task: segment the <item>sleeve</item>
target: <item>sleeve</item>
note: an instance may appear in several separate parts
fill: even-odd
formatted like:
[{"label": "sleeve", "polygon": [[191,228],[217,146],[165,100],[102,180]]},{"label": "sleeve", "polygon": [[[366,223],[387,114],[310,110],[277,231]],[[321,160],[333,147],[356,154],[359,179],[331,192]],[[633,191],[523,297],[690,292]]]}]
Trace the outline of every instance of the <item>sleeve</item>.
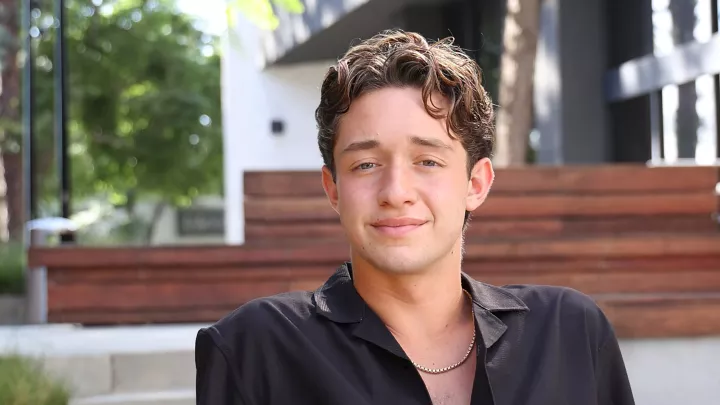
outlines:
[{"label": "sleeve", "polygon": [[249,405],[241,397],[225,352],[219,347],[207,329],[201,329],[196,337],[195,350],[196,378],[196,405]]},{"label": "sleeve", "polygon": [[598,405],[635,405],[634,399],[627,372],[618,341],[611,327],[608,335],[598,351],[597,375],[598,401]]}]

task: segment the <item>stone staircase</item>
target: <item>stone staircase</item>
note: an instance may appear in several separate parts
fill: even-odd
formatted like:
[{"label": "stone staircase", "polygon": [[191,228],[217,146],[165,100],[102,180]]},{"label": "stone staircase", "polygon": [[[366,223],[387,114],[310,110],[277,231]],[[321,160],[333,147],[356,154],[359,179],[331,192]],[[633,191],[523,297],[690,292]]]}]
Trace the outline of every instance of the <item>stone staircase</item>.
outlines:
[{"label": "stone staircase", "polygon": [[194,337],[201,325],[145,326],[114,328],[82,328],[65,325],[55,325],[44,327],[32,327],[0,328],[0,351],[13,352],[40,358],[48,371],[69,386],[73,393],[72,405],[195,405],[195,393]]},{"label": "stone staircase", "polygon": [[[74,397],[70,405],[195,405],[195,384],[194,343],[197,330],[204,325],[165,325],[101,328],[83,328],[70,325],[45,325],[38,326],[0,327],[0,353],[18,353],[42,359],[48,371],[66,382],[73,389]],[[720,385],[720,336],[648,339],[622,339],[621,344],[637,405],[716,404]]]}]

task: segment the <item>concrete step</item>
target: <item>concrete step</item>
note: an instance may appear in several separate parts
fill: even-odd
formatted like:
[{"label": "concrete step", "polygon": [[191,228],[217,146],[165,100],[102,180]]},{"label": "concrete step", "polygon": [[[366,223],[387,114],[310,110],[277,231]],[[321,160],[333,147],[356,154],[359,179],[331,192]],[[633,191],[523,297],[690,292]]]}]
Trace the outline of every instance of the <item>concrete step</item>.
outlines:
[{"label": "concrete step", "polygon": [[195,377],[194,352],[189,350],[165,352],[140,352],[97,355],[72,355],[48,357],[43,360],[46,369],[69,386],[74,396],[79,398],[115,394],[126,394],[152,392],[167,392],[194,389]]},{"label": "concrete step", "polygon": [[0,353],[14,353],[40,359],[49,372],[68,386],[77,400],[89,399],[111,401],[136,401],[127,404],[145,404],[146,398],[154,405],[172,405],[190,403],[186,394],[176,395],[195,391],[194,341],[197,331],[203,325],[179,325],[91,328],[63,325],[41,325],[43,326],[0,327]]},{"label": "concrete step", "polygon": [[113,393],[126,393],[156,391],[168,391],[182,389],[193,389],[195,385],[195,374],[194,351],[183,351],[111,354],[111,363],[113,379]]},{"label": "concrete step", "polygon": [[195,405],[195,390],[173,390],[171,391],[127,393],[104,395],[90,397],[72,400],[70,405]]}]

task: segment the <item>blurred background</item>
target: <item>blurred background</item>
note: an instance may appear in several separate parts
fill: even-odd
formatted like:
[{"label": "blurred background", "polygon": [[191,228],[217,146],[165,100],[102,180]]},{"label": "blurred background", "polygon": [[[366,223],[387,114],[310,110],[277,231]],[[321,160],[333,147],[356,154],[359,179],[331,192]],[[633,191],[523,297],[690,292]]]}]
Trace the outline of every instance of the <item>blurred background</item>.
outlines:
[{"label": "blurred background", "polygon": [[[483,68],[483,79],[497,109],[497,180],[488,202],[478,210],[468,233],[465,271],[490,284],[531,283],[566,285],[591,295],[608,314],[620,337],[639,405],[715,404],[720,393],[720,78],[719,2],[715,0],[0,0],[0,318],[1,380],[25,379],[46,388],[21,392],[0,388],[0,403],[63,405],[69,403],[194,404],[192,350],[195,331],[252,298],[290,290],[316,288],[348,254],[343,234],[321,188],[314,110],[320,99],[319,87],[327,68],[353,44],[391,27],[419,32],[431,40],[450,36]],[[28,365],[39,354],[50,378]]]}]

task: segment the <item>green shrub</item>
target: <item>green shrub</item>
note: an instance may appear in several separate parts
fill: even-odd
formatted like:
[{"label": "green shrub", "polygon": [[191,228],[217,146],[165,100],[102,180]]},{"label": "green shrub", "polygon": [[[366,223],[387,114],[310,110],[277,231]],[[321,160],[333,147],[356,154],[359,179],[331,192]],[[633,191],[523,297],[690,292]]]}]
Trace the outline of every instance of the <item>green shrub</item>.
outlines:
[{"label": "green shrub", "polygon": [[39,363],[23,357],[14,355],[10,356],[0,356],[0,404],[5,405],[68,405],[70,398],[70,392],[65,386],[54,380],[45,373]]},{"label": "green shrub", "polygon": [[26,264],[24,247],[19,243],[2,243],[0,246],[0,293],[11,294],[22,294],[25,288],[24,273],[25,264]]}]

